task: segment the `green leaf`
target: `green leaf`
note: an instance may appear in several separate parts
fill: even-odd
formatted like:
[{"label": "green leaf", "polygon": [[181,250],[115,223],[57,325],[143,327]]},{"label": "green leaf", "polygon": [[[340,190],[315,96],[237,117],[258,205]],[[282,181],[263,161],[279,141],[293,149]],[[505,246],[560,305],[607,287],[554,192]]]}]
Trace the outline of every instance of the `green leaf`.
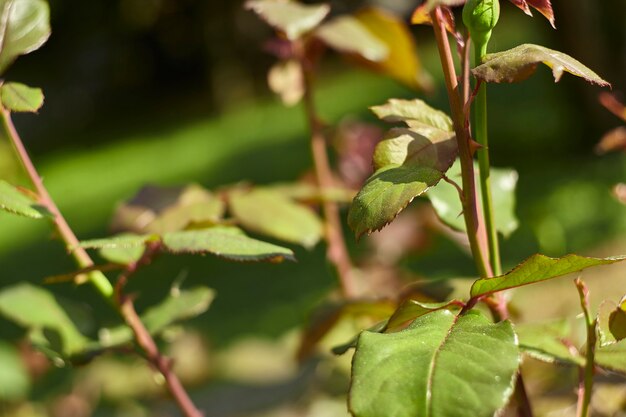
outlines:
[{"label": "green leaf", "polygon": [[252,231],[287,242],[299,244],[310,249],[317,244],[323,235],[323,224],[316,214],[309,208],[303,205],[297,204],[290,199],[279,193],[266,189],[254,189],[250,191],[235,190],[229,194],[230,210],[241,226]]},{"label": "green leaf", "polygon": [[597,348],[595,354],[595,363],[600,367],[623,374],[626,374],[626,339],[619,342],[602,347]]},{"label": "green leaf", "polygon": [[352,189],[337,187],[325,188],[321,191],[317,185],[306,183],[278,183],[265,187],[270,191],[281,194],[290,199],[308,203],[310,202],[315,203],[330,201],[341,203],[350,203],[356,194]]},{"label": "green leaf", "polygon": [[552,258],[539,254],[535,254],[507,273],[497,277],[480,279],[474,282],[471,289],[471,297],[474,298],[505,290],[535,283],[547,280],[583,270],[594,266],[611,264],[625,260],[626,256],[622,256],[603,258],[593,258],[570,254],[560,258]]},{"label": "green leaf", "polygon": [[386,104],[378,106],[374,106],[370,108],[376,116],[385,121],[392,123],[396,123],[401,122],[405,123],[410,127],[429,127],[449,132],[453,132],[453,125],[452,121],[448,115],[431,107],[423,101],[418,99],[411,100],[395,99],[390,99]]},{"label": "green leaf", "polygon": [[386,44],[374,35],[355,17],[346,15],[338,17],[319,27],[315,32],[315,36],[319,38],[330,47],[342,53],[357,54],[370,61],[378,62],[386,59],[389,54],[389,50]]},{"label": "green leaf", "polygon": [[[153,335],[158,335],[168,327],[175,323],[196,317],[207,311],[211,304],[215,296],[215,292],[209,288],[200,286],[192,289],[184,290],[174,289],[168,297],[159,304],[148,309],[141,315],[141,319],[149,333]],[[120,326],[110,329],[105,329],[100,332],[101,338],[99,343],[93,344],[88,348],[91,350],[98,350],[122,345],[133,341],[133,334],[130,328],[126,326]]]},{"label": "green leaf", "polygon": [[565,71],[582,78],[591,83],[603,86],[609,86],[609,83],[578,61],[564,53],[533,44],[524,44],[506,51],[486,55],[482,63],[471,71],[479,80],[496,83],[512,83],[524,80],[534,73],[539,63],[543,63],[551,68],[555,81],[559,81]]},{"label": "green leaf", "polygon": [[0,340],[0,400],[7,401],[12,401],[21,399],[25,397],[30,389],[30,378],[23,360],[20,355],[19,351],[13,346]]},{"label": "green leaf", "polygon": [[461,416],[490,417],[505,405],[513,391],[513,386],[520,359],[516,336],[509,321],[494,324],[479,312],[473,311],[461,316],[455,316],[444,309],[420,317],[406,330],[395,333],[384,334],[365,332],[361,334],[353,360],[352,383],[350,390],[349,405],[354,417],[407,416],[456,417]]},{"label": "green leaf", "polygon": [[[496,230],[508,237],[518,228],[519,223],[515,213],[515,191],[518,179],[518,174],[514,169],[496,168],[492,167],[490,173]],[[439,218],[446,224],[456,230],[465,231],[466,226],[462,213],[462,207],[458,191],[454,186],[446,182],[442,182],[428,191],[426,195],[430,200]],[[448,178],[459,181],[461,173],[460,161],[456,161],[447,173]],[[478,181],[478,165],[475,164],[476,181]],[[481,196],[482,190],[478,186],[478,192]]]},{"label": "green leaf", "polygon": [[616,342],[615,338],[611,332],[609,325],[609,319],[611,314],[618,308],[616,304],[612,301],[608,300],[604,300],[599,306],[597,315],[598,331],[600,346],[605,346]]},{"label": "green leaf", "polygon": [[395,166],[391,165],[377,171],[365,184],[353,201],[348,214],[348,223],[358,238],[364,234],[379,230],[388,224],[416,197],[422,194],[441,180],[443,173],[433,168],[408,166]]},{"label": "green leaf", "polygon": [[432,312],[444,309],[456,309],[460,308],[460,301],[456,300],[437,303],[424,303],[414,300],[406,300],[393,314],[389,319],[385,331],[393,330],[401,326],[405,323],[416,319]]},{"label": "green leaf", "polygon": [[159,236],[155,234],[149,235],[124,234],[107,238],[89,240],[80,242],[80,247],[87,249],[102,249],[109,248],[113,249],[122,248],[133,248],[142,247],[148,242],[158,240]]},{"label": "green leaf", "polygon": [[43,104],[44,100],[44,96],[42,90],[39,88],[33,88],[20,83],[11,82],[3,84],[0,88],[0,99],[4,107],[9,110],[15,112],[37,112]]},{"label": "green leaf", "polygon": [[[31,331],[31,339],[37,344],[43,347],[58,351],[63,356],[69,356],[80,351],[88,344],[89,340],[79,332],[74,322],[51,293],[43,289],[27,283],[21,283],[12,286],[3,288],[0,292],[0,313],[10,320],[15,322]],[[45,331],[52,331],[58,335],[61,346],[56,346],[55,341],[51,340]]]},{"label": "green leaf", "polygon": [[208,253],[234,261],[261,261],[280,262],[285,259],[295,260],[293,252],[289,249],[253,239],[245,235],[239,228],[217,226],[208,229],[194,230],[167,233],[163,235],[163,242],[166,248],[175,253]]},{"label": "green leaf", "polygon": [[330,6],[326,4],[310,5],[304,5],[294,1],[274,0],[252,0],[246,2],[245,7],[253,11],[270,25],[279,31],[284,33],[288,40],[296,40],[317,27],[330,11]]},{"label": "green leaf", "polygon": [[26,194],[10,184],[0,179],[0,209],[13,214],[36,219],[40,219],[51,215],[44,207],[36,203],[36,201]]},{"label": "green leaf", "polygon": [[561,321],[546,323],[532,323],[517,325],[515,329],[519,339],[520,348],[531,357],[548,363],[561,362],[574,364],[580,366],[584,366],[585,360],[582,356],[573,353],[563,341],[569,336],[569,326],[567,321],[563,320]]},{"label": "green leaf", "polygon": [[2,41],[0,44],[0,74],[4,73],[9,65],[19,56],[29,53],[37,49],[43,45],[50,35],[49,14],[49,7],[46,1],[40,0],[0,0],[0,37]]}]

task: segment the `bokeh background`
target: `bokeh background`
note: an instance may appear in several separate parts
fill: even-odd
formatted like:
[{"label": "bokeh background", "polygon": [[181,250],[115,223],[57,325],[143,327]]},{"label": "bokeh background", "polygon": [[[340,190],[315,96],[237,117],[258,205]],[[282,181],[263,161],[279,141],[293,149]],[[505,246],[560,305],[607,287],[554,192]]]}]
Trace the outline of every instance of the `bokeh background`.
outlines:
[{"label": "bokeh background", "polygon": [[[245,180],[259,184],[295,180],[311,168],[305,119],[300,108],[286,108],[267,90],[266,75],[274,60],[261,46],[273,33],[237,0],[107,0],[73,1],[51,0],[52,37],[41,50],[19,59],[6,75],[6,79],[43,87],[47,102],[37,115],[16,115],[16,123],[51,193],[81,238],[105,236],[114,207],[146,184],[177,185],[193,182],[212,188]],[[298,264],[268,265],[229,264],[210,258],[161,259],[131,282],[141,308],[161,300],[176,279],[190,286],[199,282],[215,289],[218,295],[209,312],[191,322],[186,332],[173,334],[171,348],[179,361],[194,396],[210,416],[267,415],[337,417],[347,414],[340,399],[346,375],[313,361],[299,368],[292,358],[297,329],[337,285],[324,259],[323,244],[310,251],[295,247]],[[626,253],[626,208],[612,196],[613,185],[626,180],[626,162],[621,152],[598,156],[593,149],[606,132],[624,123],[598,104],[600,89],[568,75],[555,85],[548,69],[542,68],[524,84],[495,86],[490,89],[491,152],[494,165],[518,169],[517,213],[522,226],[503,246],[505,264],[512,266],[536,251],[555,256],[571,252],[604,255]],[[101,416],[177,415],[140,360],[105,357],[77,372],[53,367],[36,378],[21,405],[0,400],[0,415]],[[558,31],[539,15],[532,20],[505,1],[491,48],[495,52],[526,42],[540,44],[575,56],[613,84],[613,91],[624,100],[626,89],[626,3],[622,0],[553,0]],[[329,52],[320,67],[318,101],[323,118],[334,125],[350,119],[376,123],[367,108],[393,97],[420,97],[439,108],[448,109],[431,32],[429,27],[412,27],[422,62],[435,81],[435,90],[428,95],[410,90],[392,80],[356,67]],[[40,283],[44,277],[69,271],[73,266],[46,226],[0,214],[0,286],[25,280]],[[472,262],[465,252],[443,235],[399,261],[410,275],[433,279],[472,277]],[[81,301],[81,307],[102,324],[110,320],[108,310],[86,287],[54,286],[58,296]],[[416,2],[407,0],[375,1],[331,1],[334,14],[347,13],[371,4],[390,9],[407,20]],[[0,178],[25,183],[6,140],[0,139]],[[596,290],[618,300],[626,290],[623,266],[598,273],[615,281]],[[0,336],[8,341],[19,340],[23,331],[9,322],[0,321]],[[551,292],[557,298],[575,299],[572,285]],[[368,242],[356,244],[346,229],[352,252],[361,253]],[[87,395],[76,387],[94,385]],[[306,400],[315,390],[317,401]],[[556,306],[545,315],[561,312]],[[552,298],[544,303],[561,305]]]}]

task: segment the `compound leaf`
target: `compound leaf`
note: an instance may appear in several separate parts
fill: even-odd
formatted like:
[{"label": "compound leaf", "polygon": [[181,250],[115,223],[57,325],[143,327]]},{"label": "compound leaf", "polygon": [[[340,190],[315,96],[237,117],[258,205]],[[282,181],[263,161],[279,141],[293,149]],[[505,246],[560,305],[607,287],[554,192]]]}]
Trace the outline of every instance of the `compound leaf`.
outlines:
[{"label": "compound leaf", "polygon": [[3,210],[13,214],[36,219],[40,219],[47,216],[51,215],[44,207],[39,205],[29,196],[10,184],[0,179],[0,210]]},{"label": "compound leaf", "polygon": [[3,107],[14,112],[37,112],[43,104],[44,100],[44,96],[42,90],[39,88],[34,88],[20,83],[10,82],[3,84],[0,88],[0,98]]},{"label": "compound leaf", "polygon": [[473,310],[463,316],[456,316],[444,309],[423,316],[414,321],[407,329],[396,333],[383,334],[365,331],[360,335],[353,361],[352,382],[349,399],[349,407],[355,417],[406,416],[455,417],[463,415],[478,417],[490,417],[506,404],[513,391],[513,385],[520,362],[520,356],[516,336],[510,322],[506,321],[494,324],[481,313]]},{"label": "compound leaf", "polygon": [[321,221],[315,213],[306,206],[298,204],[278,192],[265,189],[254,189],[248,192],[237,190],[229,194],[230,210],[239,223],[245,228],[277,239],[311,248],[317,244],[323,235],[323,226]]},{"label": "compound leaf", "polygon": [[594,266],[611,264],[625,260],[626,256],[622,256],[603,258],[593,258],[570,254],[560,258],[552,258],[539,254],[535,254],[507,273],[497,277],[480,279],[474,282],[471,289],[471,297],[474,298],[496,292],[531,284],[547,280],[583,270]]},{"label": "compound leaf", "polygon": [[410,127],[430,127],[453,133],[453,124],[451,119],[448,115],[441,111],[433,108],[421,100],[417,99],[412,100],[396,99],[391,99],[383,105],[375,106],[370,108],[375,115],[382,120],[393,123],[404,122]]},{"label": "compound leaf", "polygon": [[0,40],[0,74],[3,74],[7,68],[18,56],[30,53],[43,45],[50,35],[49,14],[49,7],[46,1],[40,0],[0,0]]},{"label": "compound leaf", "polygon": [[524,80],[534,73],[539,63],[543,63],[551,68],[555,81],[559,81],[565,71],[582,78],[591,83],[603,86],[611,85],[590,69],[575,59],[561,52],[549,49],[542,46],[531,44],[524,44],[506,51],[486,55],[482,63],[471,71],[479,80],[496,83],[512,83]]},{"label": "compound leaf", "polygon": [[253,0],[246,2],[245,8],[252,10],[270,25],[280,32],[284,33],[289,40],[295,40],[317,27],[330,11],[330,6],[326,4],[310,5],[305,5],[294,1],[280,0]]},{"label": "compound leaf", "polygon": [[170,251],[174,253],[208,253],[234,261],[264,261],[279,262],[286,259],[295,261],[293,252],[289,249],[247,237],[240,229],[233,227],[217,226],[211,228],[167,233],[163,235],[163,244]]}]

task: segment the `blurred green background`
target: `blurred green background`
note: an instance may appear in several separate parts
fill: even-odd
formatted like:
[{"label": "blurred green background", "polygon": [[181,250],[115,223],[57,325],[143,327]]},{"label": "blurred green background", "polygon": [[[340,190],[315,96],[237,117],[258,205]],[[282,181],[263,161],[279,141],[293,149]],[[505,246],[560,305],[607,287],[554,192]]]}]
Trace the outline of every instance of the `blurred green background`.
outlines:
[{"label": "blurred green background", "polygon": [[[211,188],[244,180],[260,184],[297,179],[311,167],[306,126],[300,107],[285,109],[267,90],[266,73],[274,59],[261,49],[272,32],[237,0],[91,0],[87,2],[50,0],[53,34],[43,49],[19,59],[5,78],[42,87],[47,101],[38,115],[17,115],[14,120],[53,196],[81,239],[106,235],[108,222],[117,204],[146,184],[173,185],[196,182]],[[491,148],[494,166],[514,167],[521,173],[517,197],[521,228],[502,246],[506,265],[514,265],[537,250],[554,256],[574,251],[588,253],[626,235],[626,209],[611,196],[613,184],[626,180],[626,162],[621,154],[598,156],[592,150],[604,133],[622,123],[597,103],[599,89],[567,75],[555,86],[549,70],[542,68],[524,84],[494,86],[490,91]],[[139,292],[138,307],[143,308],[163,298],[175,279],[184,279],[184,285],[205,284],[218,292],[210,311],[191,323],[211,349],[218,352],[252,335],[274,338],[304,323],[310,313],[336,285],[320,244],[313,252],[294,247],[299,263],[276,265],[229,264],[212,258],[163,258],[145,270],[131,284]],[[490,48],[496,52],[528,41],[561,50],[579,59],[612,83],[617,95],[626,91],[626,3],[622,0],[553,0],[558,28],[555,32],[541,16],[531,19],[509,4],[503,4],[503,13]],[[336,123],[349,117],[375,122],[367,109],[392,97],[412,97],[417,94],[384,77],[356,69],[331,53],[327,55],[320,70],[318,105],[326,121]],[[0,286],[24,280],[40,283],[45,276],[71,271],[72,264],[45,225],[0,214]],[[425,252],[404,258],[403,265],[417,275],[434,278],[473,276],[471,259],[462,251],[442,237],[433,241]],[[433,94],[421,97],[436,107],[448,109],[430,28],[413,26],[420,58],[438,83]],[[59,296],[84,301],[83,307],[105,324],[113,320],[107,307],[87,287],[53,286]],[[33,398],[44,399],[69,389],[66,369],[45,378],[32,391]],[[0,142],[0,177],[24,183],[5,139]],[[407,18],[416,2],[398,0],[366,2],[389,8]],[[229,397],[203,380],[194,393],[202,399]],[[334,13],[347,13],[365,5],[366,1],[332,1]],[[20,336],[21,330],[2,320],[0,334],[9,341]],[[356,244],[346,230],[351,249],[359,253],[367,243]],[[239,415],[228,408],[207,415]]]}]

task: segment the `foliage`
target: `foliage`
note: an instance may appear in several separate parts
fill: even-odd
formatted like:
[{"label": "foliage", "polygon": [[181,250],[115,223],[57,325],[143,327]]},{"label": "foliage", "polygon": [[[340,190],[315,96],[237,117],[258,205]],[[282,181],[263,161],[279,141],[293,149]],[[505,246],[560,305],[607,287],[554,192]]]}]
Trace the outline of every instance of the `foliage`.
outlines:
[{"label": "foliage", "polygon": [[[626,301],[602,303],[596,315],[590,308],[589,290],[580,278],[575,281],[585,322],[583,343],[564,319],[550,322],[518,323],[516,308],[510,301],[511,291],[595,267],[624,261],[625,256],[591,257],[573,254],[552,258],[537,253],[503,274],[498,233],[509,238],[519,226],[515,208],[518,173],[512,169],[492,169],[488,146],[487,83],[523,82],[542,63],[550,67],[557,82],[565,71],[603,88],[611,85],[576,59],[557,51],[529,43],[488,55],[487,46],[500,14],[498,0],[428,0],[416,6],[411,22],[433,26],[450,105],[451,116],[420,99],[392,99],[370,109],[381,121],[396,125],[380,136],[363,134],[358,140],[366,144],[348,156],[340,151],[334,157],[371,160],[373,171],[359,186],[333,170],[327,129],[315,100],[317,68],[327,47],[354,63],[397,80],[418,91],[431,91],[430,79],[424,72],[409,28],[393,13],[370,7],[351,14],[332,15],[330,5],[281,0],[250,0],[244,5],[277,32],[266,48],[279,59],[268,73],[268,84],[287,106],[301,103],[309,129],[313,169],[298,182],[263,185],[239,183],[208,189],[196,184],[177,187],[146,186],[116,208],[112,223],[113,236],[80,241],[50,195],[11,121],[12,112],[36,112],[44,105],[42,90],[11,81],[0,85],[2,128],[31,182],[32,190],[0,180],[0,209],[11,214],[49,222],[75,262],[75,271],[47,278],[46,283],[89,283],[111,310],[108,319],[95,318],[49,288],[24,282],[0,288],[0,314],[23,331],[29,344],[58,365],[86,365],[103,355],[134,353],[149,363],[185,417],[201,416],[166,352],[179,324],[205,313],[211,306],[216,292],[203,285],[185,289],[175,280],[167,297],[136,310],[137,296],[128,291],[136,274],[153,274],[150,264],[167,255],[213,255],[226,261],[278,263],[297,260],[292,244],[311,251],[323,241],[328,262],[338,282],[339,292],[315,312],[301,336],[298,359],[306,363],[321,345],[337,354],[352,354],[347,406],[354,417],[415,416],[452,417],[464,415],[493,416],[516,406],[520,415],[530,415],[531,401],[527,396],[521,363],[524,355],[549,363],[579,368],[578,416],[589,416],[596,369],[626,374],[624,359],[626,332]],[[421,195],[430,202],[419,205],[440,218],[431,228],[468,246],[476,267],[468,294],[450,296],[441,283],[420,281],[404,290],[402,267],[395,261],[418,246],[415,237],[428,220],[397,225],[412,214],[410,203]],[[13,60],[42,46],[50,34],[48,5],[42,0],[3,1],[2,6],[2,45],[0,49],[0,72],[4,73]],[[31,384],[16,345],[0,342],[0,364],[10,363],[0,380],[12,388],[0,391],[0,401],[21,401]],[[376,234],[367,241],[373,246],[357,258],[344,239],[342,211],[348,202],[347,223],[358,238],[385,229],[396,248],[391,251]],[[538,10],[555,26],[550,0],[511,0],[522,11]],[[330,374],[341,370],[341,359],[321,357]],[[450,40],[455,43],[464,76],[458,76]],[[464,27],[454,21],[453,7],[463,6]],[[335,334],[350,341],[338,346]],[[477,307],[485,305],[492,318]],[[469,56],[474,44],[473,69]],[[93,257],[85,249],[99,251]]]}]

